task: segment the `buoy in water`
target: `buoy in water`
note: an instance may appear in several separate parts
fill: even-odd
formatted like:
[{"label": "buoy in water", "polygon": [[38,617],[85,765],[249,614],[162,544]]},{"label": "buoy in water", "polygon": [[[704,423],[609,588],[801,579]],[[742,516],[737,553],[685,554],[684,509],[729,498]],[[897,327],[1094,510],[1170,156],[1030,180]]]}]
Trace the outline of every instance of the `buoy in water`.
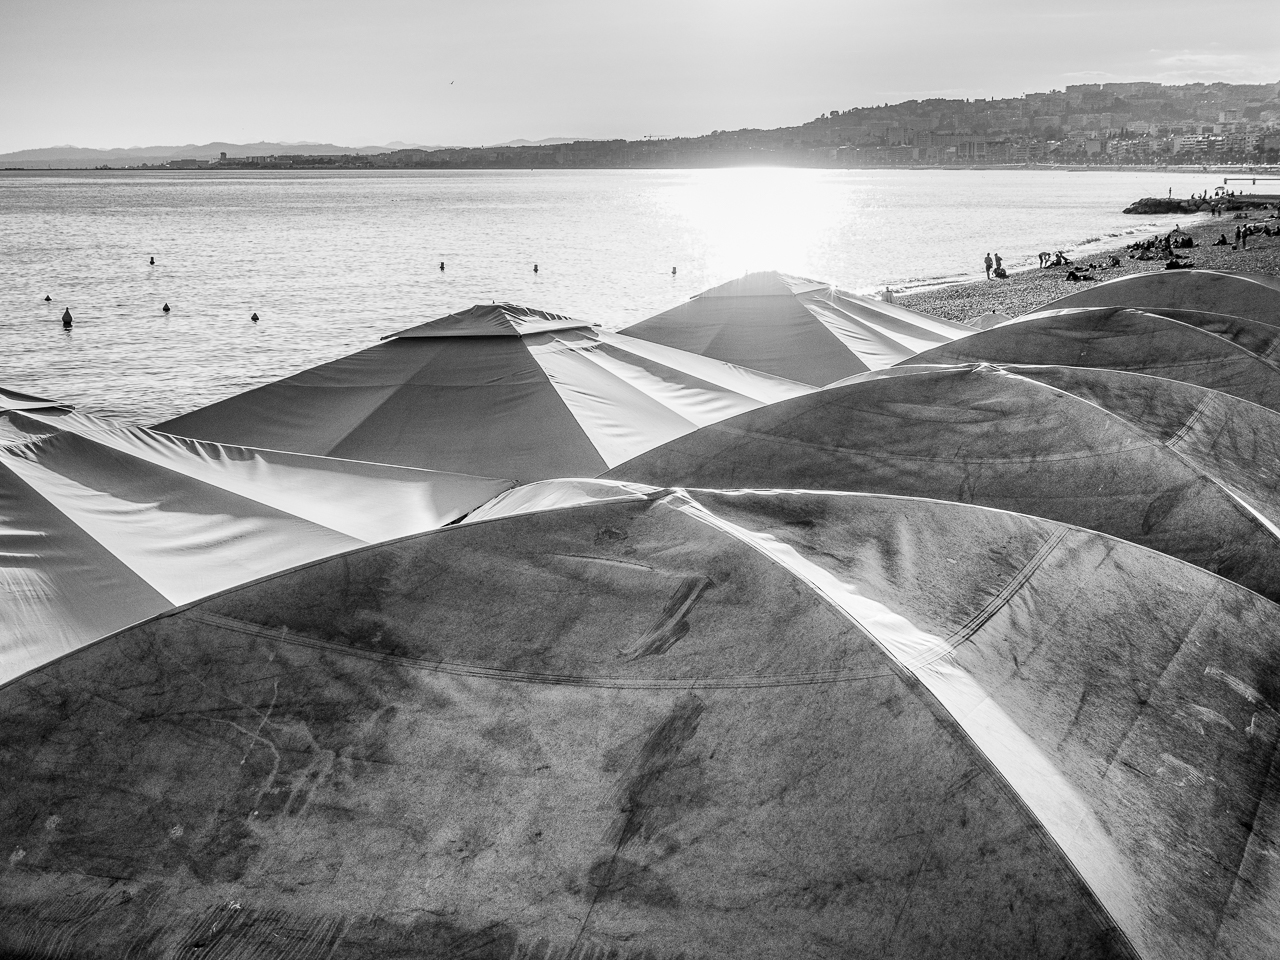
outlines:
[{"label": "buoy in water", "polygon": [[439,270],[444,272],[445,268],[445,263],[446,262],[442,261],[439,264]]},{"label": "buoy in water", "polygon": [[535,263],[533,266],[533,271],[536,275],[539,271],[539,269],[538,264]]},{"label": "buoy in water", "polygon": [[154,257],[150,257],[150,265],[154,266],[155,265],[155,261]]},{"label": "buoy in water", "polygon": [[672,276],[676,276],[677,272],[677,268],[673,266],[671,271],[672,275]]},{"label": "buoy in water", "polygon": [[51,302],[52,299],[48,294],[44,299],[45,302]]},{"label": "buoy in water", "polygon": [[251,316],[250,320],[256,324],[259,320],[259,316],[255,311]]},{"label": "buoy in water", "polygon": [[65,329],[69,329],[72,327],[73,321],[72,315],[68,307],[64,312],[62,319],[62,324]]},{"label": "buoy in water", "polygon": [[162,312],[169,313],[171,309],[169,305],[165,303],[162,308]]}]

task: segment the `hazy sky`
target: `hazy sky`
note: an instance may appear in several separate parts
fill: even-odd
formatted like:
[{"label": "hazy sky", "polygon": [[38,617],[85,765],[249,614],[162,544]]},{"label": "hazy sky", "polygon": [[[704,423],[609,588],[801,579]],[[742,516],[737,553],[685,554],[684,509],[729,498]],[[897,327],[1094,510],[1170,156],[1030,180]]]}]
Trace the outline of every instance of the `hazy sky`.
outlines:
[{"label": "hazy sky", "polygon": [[477,145],[519,138],[668,136],[803,122],[831,109],[935,96],[970,97],[1011,96],[1071,83],[1117,80],[1280,82],[1280,1],[1266,0],[982,0],[966,3],[955,0],[647,0],[633,4],[614,0],[350,0],[0,0],[0,152],[62,144],[97,147],[263,140],[321,141],[353,146],[399,141]]}]

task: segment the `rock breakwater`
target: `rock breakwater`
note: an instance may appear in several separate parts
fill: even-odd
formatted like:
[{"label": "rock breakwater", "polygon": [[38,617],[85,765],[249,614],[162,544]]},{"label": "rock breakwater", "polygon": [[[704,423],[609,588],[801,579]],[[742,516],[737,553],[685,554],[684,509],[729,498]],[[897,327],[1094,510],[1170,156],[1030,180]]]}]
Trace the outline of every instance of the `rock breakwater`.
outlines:
[{"label": "rock breakwater", "polygon": [[1214,209],[1220,209],[1228,211],[1240,211],[1266,208],[1269,204],[1264,200],[1247,199],[1234,197],[1196,198],[1184,199],[1147,197],[1130,204],[1123,212],[1127,214],[1138,214],[1142,215],[1209,212]]}]

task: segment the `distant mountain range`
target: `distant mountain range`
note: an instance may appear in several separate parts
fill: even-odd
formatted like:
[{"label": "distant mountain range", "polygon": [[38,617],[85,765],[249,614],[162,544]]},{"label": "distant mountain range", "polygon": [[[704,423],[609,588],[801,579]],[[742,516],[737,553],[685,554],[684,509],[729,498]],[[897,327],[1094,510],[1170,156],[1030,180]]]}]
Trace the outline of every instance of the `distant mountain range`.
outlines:
[{"label": "distant mountain range", "polygon": [[[408,149],[433,150],[458,149],[450,145],[429,145],[394,141],[387,144],[355,147],[315,142],[262,142],[243,144],[216,142],[178,146],[158,146],[100,149],[64,145],[0,154],[0,167],[29,166],[69,168],[80,168],[100,165],[123,166],[146,164],[158,165],[173,160],[217,160],[224,151],[228,157],[320,155],[373,155]],[[519,146],[550,145],[574,142],[575,138],[548,138],[536,141],[521,139],[486,146]]]}]

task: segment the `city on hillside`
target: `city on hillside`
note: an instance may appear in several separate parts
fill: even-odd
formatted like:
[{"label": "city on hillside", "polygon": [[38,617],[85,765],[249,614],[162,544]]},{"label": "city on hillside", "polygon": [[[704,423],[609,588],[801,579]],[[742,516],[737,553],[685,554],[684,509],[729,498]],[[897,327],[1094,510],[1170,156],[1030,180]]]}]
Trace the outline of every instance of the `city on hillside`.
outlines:
[{"label": "city on hillside", "polygon": [[1196,83],[1169,87],[1155,82],[1072,84],[1063,89],[1002,99],[927,99],[874,107],[835,109],[801,125],[774,129],[717,130],[703,136],[428,150],[406,149],[371,155],[258,156],[168,161],[167,168],[237,167],[464,168],[584,168],[709,167],[761,164],[822,167],[973,164],[1207,164],[1280,162],[1280,84]]}]

